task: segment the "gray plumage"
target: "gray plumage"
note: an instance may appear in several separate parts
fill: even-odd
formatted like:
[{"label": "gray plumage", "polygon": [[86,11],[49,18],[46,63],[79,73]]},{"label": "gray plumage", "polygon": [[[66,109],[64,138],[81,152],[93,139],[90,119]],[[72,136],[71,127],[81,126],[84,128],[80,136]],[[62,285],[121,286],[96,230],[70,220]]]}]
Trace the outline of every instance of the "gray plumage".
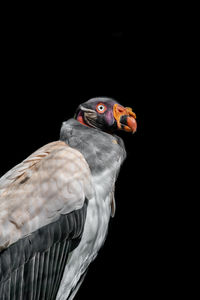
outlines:
[{"label": "gray plumage", "polygon": [[117,160],[121,159],[122,164],[126,157],[126,153],[124,143],[120,137],[116,135],[112,135],[94,128],[83,126],[75,119],[70,119],[62,124],[60,135],[60,140],[64,141],[70,146],[78,150],[82,153],[86,160],[88,164],[93,175],[101,172],[106,167],[110,168]]}]

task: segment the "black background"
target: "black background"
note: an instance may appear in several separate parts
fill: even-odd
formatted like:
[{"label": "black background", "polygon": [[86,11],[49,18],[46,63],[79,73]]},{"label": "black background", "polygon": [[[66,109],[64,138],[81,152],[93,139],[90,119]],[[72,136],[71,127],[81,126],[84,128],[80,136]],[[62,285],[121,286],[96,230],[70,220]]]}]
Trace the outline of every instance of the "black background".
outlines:
[{"label": "black background", "polygon": [[103,96],[112,97],[123,105],[132,107],[137,116],[138,130],[136,134],[120,133],[124,140],[128,156],[121,170],[116,186],[116,202],[117,208],[115,218],[111,220],[107,239],[96,260],[91,264],[86,278],[80,290],[75,299],[101,299],[115,298],[122,292],[124,300],[137,294],[141,297],[147,294],[154,284],[152,278],[152,237],[151,212],[146,177],[145,146],[145,104],[155,85],[152,69],[155,51],[152,30],[144,19],[139,19],[126,29],[118,22],[115,26],[100,28],[95,30],[78,28],[74,31],[60,23],[55,26],[48,23],[40,24],[36,22],[24,23],[19,21],[13,26],[7,25],[2,47],[3,52],[2,61],[1,121],[0,125],[1,133],[1,161],[0,176],[24,159],[38,148],[47,143],[58,139],[61,123],[74,115],[75,110],[79,104],[93,97]]}]

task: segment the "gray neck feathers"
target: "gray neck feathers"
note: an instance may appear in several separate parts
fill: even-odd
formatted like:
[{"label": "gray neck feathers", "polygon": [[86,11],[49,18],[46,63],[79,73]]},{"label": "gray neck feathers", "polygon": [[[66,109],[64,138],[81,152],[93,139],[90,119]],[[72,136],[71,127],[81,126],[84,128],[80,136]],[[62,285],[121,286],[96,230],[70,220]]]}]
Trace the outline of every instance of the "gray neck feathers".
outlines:
[{"label": "gray neck feathers", "polygon": [[[74,119],[70,119],[63,123],[61,129],[60,136],[60,140],[66,142],[69,146],[78,150],[82,153],[86,160],[88,164],[93,175],[105,170],[106,169],[112,169],[119,161],[119,165],[123,162],[126,156],[125,148],[122,139],[115,135],[113,135],[103,132],[98,129],[88,127],[83,125]],[[115,171],[118,173],[118,170]]]}]

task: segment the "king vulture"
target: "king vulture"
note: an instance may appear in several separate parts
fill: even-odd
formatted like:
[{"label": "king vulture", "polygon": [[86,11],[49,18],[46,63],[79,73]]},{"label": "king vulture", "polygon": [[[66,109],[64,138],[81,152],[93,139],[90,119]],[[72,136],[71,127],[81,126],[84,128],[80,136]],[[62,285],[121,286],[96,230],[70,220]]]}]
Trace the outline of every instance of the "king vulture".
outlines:
[{"label": "king vulture", "polygon": [[95,258],[106,237],[110,217],[115,214],[115,200],[114,195],[115,183],[120,167],[126,156],[124,144],[121,138],[113,133],[117,130],[123,130],[134,134],[137,126],[135,113],[128,107],[124,107],[114,100],[109,98],[93,98],[79,106],[74,117],[62,123],[59,141],[52,142],[42,147],[13,168],[0,178],[0,300],[7,300],[60,300],[73,299],[83,280],[89,265]]}]

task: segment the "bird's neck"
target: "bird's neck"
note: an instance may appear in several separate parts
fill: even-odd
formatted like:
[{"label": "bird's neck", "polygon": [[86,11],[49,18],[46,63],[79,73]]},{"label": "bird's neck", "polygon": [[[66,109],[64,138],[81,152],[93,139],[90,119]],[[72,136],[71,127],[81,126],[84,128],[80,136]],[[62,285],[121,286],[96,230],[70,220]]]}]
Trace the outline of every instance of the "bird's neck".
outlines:
[{"label": "bird's neck", "polygon": [[66,142],[70,146],[78,150],[82,153],[88,164],[93,175],[95,175],[108,170],[115,172],[118,164],[118,162],[122,163],[126,156],[125,148],[122,140],[118,137],[101,131],[97,129],[84,126],[81,123],[74,119],[71,119],[63,123],[60,134],[60,139]]}]

